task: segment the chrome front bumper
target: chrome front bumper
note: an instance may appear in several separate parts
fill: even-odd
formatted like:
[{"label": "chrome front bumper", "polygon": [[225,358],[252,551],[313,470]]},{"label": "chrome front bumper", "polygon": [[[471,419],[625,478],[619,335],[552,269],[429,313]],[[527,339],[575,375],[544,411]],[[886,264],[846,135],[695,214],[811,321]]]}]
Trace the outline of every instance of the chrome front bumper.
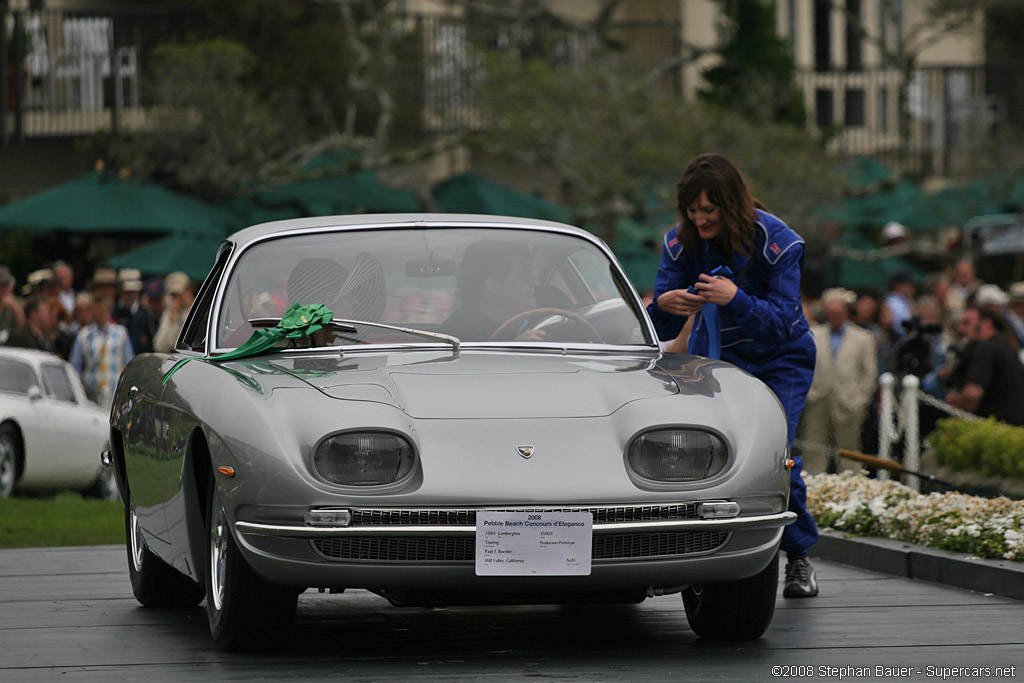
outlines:
[{"label": "chrome front bumper", "polygon": [[[397,536],[452,537],[475,536],[476,524],[448,525],[375,525],[341,527],[273,524],[242,521],[237,521],[234,529],[243,534],[289,538],[316,538],[358,536]],[[781,513],[723,519],[650,520],[645,521],[593,523],[594,535],[603,534],[649,532],[730,532],[781,528],[795,521],[797,515],[789,510]]]},{"label": "chrome front bumper", "polygon": [[318,526],[267,519],[244,519],[234,522],[235,534],[250,566],[267,580],[284,585],[437,590],[449,590],[457,584],[467,591],[516,591],[520,590],[575,591],[607,590],[653,586],[676,586],[693,582],[734,580],[754,575],[777,553],[783,527],[795,520],[795,514],[787,511],[722,519],[699,519],[698,503],[556,508],[562,511],[590,511],[594,516],[591,576],[499,577],[475,576],[476,512],[492,508],[354,509],[351,525]]}]

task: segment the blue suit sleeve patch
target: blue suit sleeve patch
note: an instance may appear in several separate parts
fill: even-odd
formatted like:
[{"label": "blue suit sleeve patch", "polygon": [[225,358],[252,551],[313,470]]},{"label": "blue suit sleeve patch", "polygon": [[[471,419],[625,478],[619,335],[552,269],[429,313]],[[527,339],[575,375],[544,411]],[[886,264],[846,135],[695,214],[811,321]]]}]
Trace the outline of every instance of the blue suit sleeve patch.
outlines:
[{"label": "blue suit sleeve patch", "polygon": [[677,260],[682,251],[683,247],[677,236],[678,226],[677,226],[665,234],[664,241],[665,252],[673,261]]},{"label": "blue suit sleeve patch", "polygon": [[761,228],[764,238],[764,244],[762,250],[762,255],[769,264],[775,265],[784,254],[796,245],[805,243],[803,239],[795,232],[776,218],[762,211],[758,211],[759,219],[756,224]]}]

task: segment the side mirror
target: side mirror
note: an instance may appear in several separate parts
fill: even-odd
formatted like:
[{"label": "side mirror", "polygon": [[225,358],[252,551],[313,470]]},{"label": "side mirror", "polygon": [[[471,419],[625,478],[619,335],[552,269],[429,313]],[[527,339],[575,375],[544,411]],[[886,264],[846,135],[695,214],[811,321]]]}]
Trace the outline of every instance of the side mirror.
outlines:
[{"label": "side mirror", "polygon": [[43,393],[38,385],[31,385],[28,390],[27,395],[30,401],[35,402],[40,401],[43,397]]}]

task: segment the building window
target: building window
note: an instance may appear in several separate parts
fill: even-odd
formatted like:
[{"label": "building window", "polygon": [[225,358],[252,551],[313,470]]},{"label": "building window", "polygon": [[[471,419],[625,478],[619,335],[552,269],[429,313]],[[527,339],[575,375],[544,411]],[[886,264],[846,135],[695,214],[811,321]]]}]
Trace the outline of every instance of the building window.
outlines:
[{"label": "building window", "polygon": [[832,71],[831,42],[831,0],[815,0],[814,9],[814,41],[815,71]]},{"label": "building window", "polygon": [[815,91],[815,101],[816,125],[820,128],[824,128],[832,125],[834,121],[833,100],[833,93],[831,89],[827,88],[817,88]]},{"label": "building window", "polygon": [[863,89],[859,88],[847,88],[845,91],[845,103],[844,122],[846,126],[853,127],[863,127],[865,124],[865,94]]},{"label": "building window", "polygon": [[862,44],[861,35],[862,29],[861,0],[846,0],[846,70],[851,71],[859,71],[863,70],[862,53]]},{"label": "building window", "polygon": [[879,107],[878,110],[878,129],[883,134],[887,134],[890,132],[889,119],[889,90],[886,86],[879,87],[878,98]]},{"label": "building window", "polygon": [[796,0],[788,0],[787,15],[788,35],[790,42],[794,63],[797,63],[799,59],[797,48],[797,40],[798,32],[796,12],[797,13]]},{"label": "building window", "polygon": [[904,13],[903,0],[879,0],[878,18],[879,22],[879,37],[882,54],[882,65],[894,64],[896,55],[902,54],[903,48],[903,35]]}]

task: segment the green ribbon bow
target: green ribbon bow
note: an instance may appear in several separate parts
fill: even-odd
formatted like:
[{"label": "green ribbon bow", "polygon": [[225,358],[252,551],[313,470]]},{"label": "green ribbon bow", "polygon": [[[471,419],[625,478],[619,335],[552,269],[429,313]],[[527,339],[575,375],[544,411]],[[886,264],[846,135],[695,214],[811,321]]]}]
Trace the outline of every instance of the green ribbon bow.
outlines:
[{"label": "green ribbon bow", "polygon": [[321,304],[303,306],[295,302],[286,312],[275,328],[255,330],[249,340],[232,351],[216,356],[191,357],[180,360],[163,376],[162,385],[166,385],[172,376],[178,369],[191,360],[201,360],[223,362],[258,355],[269,349],[282,340],[309,336],[322,329],[333,319],[333,312]]}]

